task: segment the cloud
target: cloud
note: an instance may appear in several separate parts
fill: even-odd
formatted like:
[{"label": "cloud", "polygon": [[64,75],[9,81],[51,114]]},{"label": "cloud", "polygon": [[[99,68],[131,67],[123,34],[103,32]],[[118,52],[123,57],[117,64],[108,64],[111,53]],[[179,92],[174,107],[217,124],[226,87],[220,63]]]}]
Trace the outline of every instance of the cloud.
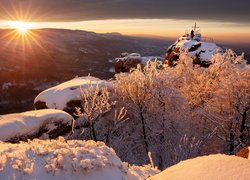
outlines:
[{"label": "cloud", "polygon": [[181,19],[204,20],[221,21],[239,23],[250,23],[250,1],[246,0],[170,0],[21,0],[0,0],[0,17],[2,20],[13,19],[26,19],[31,20],[52,22],[59,21],[78,21],[93,20],[116,19]]}]

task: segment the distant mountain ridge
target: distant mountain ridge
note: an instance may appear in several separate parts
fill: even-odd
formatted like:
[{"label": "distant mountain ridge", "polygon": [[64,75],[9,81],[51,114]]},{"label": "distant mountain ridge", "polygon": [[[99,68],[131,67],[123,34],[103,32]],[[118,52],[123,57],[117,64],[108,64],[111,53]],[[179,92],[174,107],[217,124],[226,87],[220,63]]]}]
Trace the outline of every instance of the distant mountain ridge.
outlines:
[{"label": "distant mountain ridge", "polygon": [[109,60],[120,55],[123,52],[138,52],[145,56],[156,55],[163,55],[166,47],[170,42],[163,40],[125,36],[118,33],[112,33],[100,34],[92,32],[78,30],[56,29],[44,29],[30,30],[29,35],[23,36],[18,35],[15,30],[11,30],[1,29],[0,34],[0,114],[27,110],[32,108],[33,103],[33,99],[40,91],[49,87],[78,76],[86,76],[89,74],[103,79],[107,79],[114,76],[114,73],[109,71],[115,64]]},{"label": "distant mountain ridge", "polygon": [[[164,54],[164,49],[168,43],[164,40],[157,40],[145,38],[140,38],[125,36],[118,33],[96,34],[98,33],[77,30],[55,29],[39,29],[37,30],[31,30],[30,35],[20,38],[21,40],[14,39],[10,40],[14,35],[13,30],[0,30],[0,65],[2,70],[8,74],[4,79],[8,79],[12,73],[9,71],[14,70],[15,74],[19,74],[17,78],[30,79],[30,77],[39,79],[56,78],[56,76],[61,75],[67,76],[71,78],[77,75],[87,75],[88,73],[93,74],[101,78],[106,78],[112,76],[108,71],[112,65],[108,61],[109,59],[120,55],[120,53],[125,51],[130,52],[138,52],[144,55]],[[23,39],[26,44],[22,45]],[[1,74],[0,79],[4,75]],[[8,36],[5,34],[11,34]]]}]

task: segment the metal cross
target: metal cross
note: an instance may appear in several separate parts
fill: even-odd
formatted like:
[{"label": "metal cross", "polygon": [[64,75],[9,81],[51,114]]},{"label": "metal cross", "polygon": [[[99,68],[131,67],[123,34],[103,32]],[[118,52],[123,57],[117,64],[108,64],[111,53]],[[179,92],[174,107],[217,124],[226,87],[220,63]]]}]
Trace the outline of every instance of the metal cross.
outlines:
[{"label": "metal cross", "polygon": [[199,28],[196,23],[195,21],[195,24],[192,28],[194,29],[194,33],[196,33],[196,29],[198,29]]}]

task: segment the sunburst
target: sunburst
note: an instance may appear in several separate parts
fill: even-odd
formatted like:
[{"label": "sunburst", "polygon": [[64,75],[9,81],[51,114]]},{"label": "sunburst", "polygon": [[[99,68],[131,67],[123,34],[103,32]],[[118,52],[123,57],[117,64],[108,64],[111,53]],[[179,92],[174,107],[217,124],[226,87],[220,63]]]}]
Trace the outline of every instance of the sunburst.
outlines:
[{"label": "sunburst", "polygon": [[31,28],[35,26],[33,25],[35,24],[23,21],[8,21],[6,22],[10,28],[15,29],[18,33],[23,34],[23,35],[28,33]]},{"label": "sunburst", "polygon": [[38,30],[35,29],[35,27],[36,23],[29,22],[25,21],[5,21],[8,26],[10,30],[5,33],[0,39],[4,39],[6,42],[3,48],[1,49],[12,49],[14,53],[16,50],[22,52],[24,57],[27,53],[32,53],[36,51],[38,47],[39,48],[48,55],[48,54],[42,44],[43,38],[40,34]]}]

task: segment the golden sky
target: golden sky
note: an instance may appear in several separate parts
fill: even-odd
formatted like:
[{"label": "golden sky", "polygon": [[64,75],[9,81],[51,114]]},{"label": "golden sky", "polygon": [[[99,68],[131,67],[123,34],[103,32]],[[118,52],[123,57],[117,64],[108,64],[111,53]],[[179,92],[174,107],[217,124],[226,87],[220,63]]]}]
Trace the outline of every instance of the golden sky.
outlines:
[{"label": "golden sky", "polygon": [[13,28],[12,23],[5,22],[12,20],[23,20],[33,22],[26,27],[33,28],[55,28],[74,29],[92,31],[99,33],[116,32],[126,35],[137,35],[173,38],[174,39],[184,34],[186,30],[190,31],[195,22],[197,23],[203,36],[212,38],[217,42],[227,42],[250,43],[250,12],[249,10],[250,0],[216,0],[216,2],[204,0],[172,1],[174,0],[78,0],[80,1],[67,0],[1,0],[0,7],[0,28]]},{"label": "golden sky", "polygon": [[[41,28],[53,28],[76,29],[80,30],[93,31],[99,33],[116,32],[127,35],[157,36],[161,37],[174,38],[174,39],[184,34],[186,30],[190,30],[193,24],[196,22],[200,28],[201,35],[212,38],[217,42],[229,42],[250,43],[250,26],[242,24],[240,25],[233,23],[227,23],[215,22],[203,21],[181,20],[159,19],[126,19],[124,20],[101,20],[91,21],[69,22],[34,22],[30,23],[30,28],[36,29]],[[13,28],[10,23],[2,20],[0,28]]]},{"label": "golden sky", "polygon": [[[125,35],[140,36],[152,37],[163,38],[170,38],[175,39],[185,33],[185,31],[189,31],[196,21],[200,29],[201,34],[206,37],[213,38],[215,42],[224,43],[229,43],[250,44],[250,25],[246,24],[226,23],[218,22],[187,20],[156,19],[125,19],[123,20],[99,20],[91,21],[69,22],[29,22],[28,27],[32,29],[49,28],[60,28],[65,29],[93,31],[98,33],[102,33],[117,32]],[[11,21],[0,21],[0,28],[14,28]]]}]

